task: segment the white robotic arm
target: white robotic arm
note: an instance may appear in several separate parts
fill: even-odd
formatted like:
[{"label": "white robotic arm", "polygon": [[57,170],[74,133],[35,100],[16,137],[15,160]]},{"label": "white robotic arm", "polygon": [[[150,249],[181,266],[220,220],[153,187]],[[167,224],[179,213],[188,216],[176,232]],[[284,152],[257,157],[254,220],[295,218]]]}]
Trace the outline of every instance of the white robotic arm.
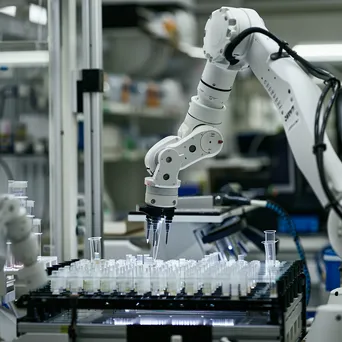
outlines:
[{"label": "white robotic arm", "polygon": [[[0,199],[0,278],[4,278],[4,266],[6,261],[7,253],[6,242],[9,241],[12,243],[12,252],[16,261],[23,264],[24,267],[18,271],[17,276],[19,282],[26,286],[27,290],[37,289],[47,283],[47,276],[44,264],[37,261],[38,253],[39,253],[37,241],[35,237],[32,233],[32,228],[24,209],[20,207],[20,203],[16,198],[9,196],[1,196]],[[5,279],[0,279],[0,297],[6,293],[6,287],[4,289]]]},{"label": "white robotic arm", "polygon": [[[247,29],[254,28],[266,29],[263,21],[254,10],[224,7],[212,13],[205,27],[204,54],[208,61],[199,84],[197,96],[192,97],[187,115],[176,136],[165,138],[151,149],[146,156],[145,163],[150,175],[145,179],[147,214],[156,222],[162,215],[172,217],[172,210],[177,204],[177,194],[180,183],[178,176],[179,171],[202,159],[217,155],[221,151],[223,139],[219,129],[222,117],[225,113],[225,102],[229,99],[229,94],[238,71],[250,67],[273,101],[281,116],[288,141],[298,166],[310,184],[321,204],[325,207],[329,202],[322,187],[313,150],[315,144],[314,133],[315,114],[321,91],[297,62],[288,55],[283,55],[277,43],[266,35],[257,32],[246,36],[231,52],[229,49],[234,38]],[[325,137],[324,167],[332,189],[338,193],[342,193],[342,164],[333,149],[327,137]],[[329,216],[328,229],[330,241],[336,252],[342,257],[342,232],[337,214],[332,209]],[[168,214],[164,215],[166,209]]]},{"label": "white robotic arm", "polygon": [[225,102],[227,102],[237,71],[223,70],[217,68],[214,64],[207,62],[200,82],[198,86],[198,95],[192,97],[186,117],[178,132],[178,136],[170,136],[165,138],[152,147],[145,157],[145,164],[150,175],[150,177],[145,178],[146,192],[145,202],[149,205],[157,207],[171,208],[177,206],[178,190],[180,183],[178,177],[179,171],[203,159],[212,157],[216,155],[221,151],[223,143],[223,137],[219,129],[222,122],[222,116],[226,114]]},{"label": "white robotic arm", "polygon": [[[186,117],[178,132],[177,136],[166,137],[151,148],[145,158],[145,164],[150,176],[145,178],[146,191],[145,200],[147,205],[145,212],[147,216],[148,234],[151,226],[156,233],[158,223],[163,216],[166,222],[166,240],[178,198],[178,190],[180,183],[178,177],[179,171],[201,160],[215,156],[223,149],[223,137],[219,129],[222,122],[222,116],[226,114],[226,108],[224,104],[227,102],[237,71],[233,70],[223,70],[218,68],[212,63],[208,61],[203,72],[201,80],[198,86],[198,95],[192,97]],[[155,243],[155,233],[153,239]]]},{"label": "white robotic arm", "polygon": [[[314,137],[314,126],[316,109],[321,93],[320,89],[294,59],[289,56],[283,55],[278,58],[273,57],[279,53],[279,45],[273,40],[261,33],[253,33],[244,39],[234,50],[234,57],[238,62],[234,66],[227,64],[227,68],[236,67],[245,67],[247,63],[273,101],[281,116],[286,135],[297,165],[308,181],[323,207],[327,206],[329,202],[323,190],[319,175],[313,148],[315,144]],[[265,29],[264,22],[254,10],[245,9],[222,8],[213,13],[206,26],[207,32],[211,32],[212,36],[204,41],[207,55],[209,54],[213,62],[222,60],[226,53],[226,49],[232,38],[249,27],[257,27]],[[342,164],[331,145],[329,140],[325,135],[325,145],[324,160],[325,172],[330,182],[331,188],[338,194],[342,192]],[[340,220],[335,211],[331,210],[329,215],[328,226],[328,233],[330,242],[335,251],[342,257],[342,232]],[[223,53],[217,51],[217,43],[211,44],[215,37],[221,37],[220,45],[225,46]],[[222,68],[222,63],[217,63],[218,67]]]}]

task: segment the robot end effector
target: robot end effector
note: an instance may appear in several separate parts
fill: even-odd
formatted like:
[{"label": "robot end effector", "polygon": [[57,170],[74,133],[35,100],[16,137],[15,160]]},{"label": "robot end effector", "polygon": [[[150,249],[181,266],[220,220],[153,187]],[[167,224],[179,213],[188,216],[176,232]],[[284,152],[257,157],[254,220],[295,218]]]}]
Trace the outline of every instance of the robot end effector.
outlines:
[{"label": "robot end effector", "polygon": [[0,199],[0,233],[1,237],[0,242],[0,274],[2,271],[6,260],[7,254],[6,242],[9,241],[12,243],[12,252],[15,260],[23,264],[23,268],[19,270],[17,274],[19,283],[25,285],[28,290],[36,289],[47,283],[47,276],[45,268],[43,264],[37,261],[39,252],[36,237],[31,233],[32,228],[29,220],[26,216],[25,210],[21,208],[18,199],[8,196],[2,196]]}]

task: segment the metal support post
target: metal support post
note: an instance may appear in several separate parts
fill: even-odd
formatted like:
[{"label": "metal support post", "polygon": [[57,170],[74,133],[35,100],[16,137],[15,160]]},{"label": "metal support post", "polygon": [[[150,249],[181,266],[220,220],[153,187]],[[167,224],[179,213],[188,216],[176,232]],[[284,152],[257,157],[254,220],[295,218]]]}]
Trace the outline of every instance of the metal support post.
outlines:
[{"label": "metal support post", "polygon": [[[85,208],[86,214],[85,257],[89,257],[88,238],[92,236],[102,236],[103,226],[102,194],[103,188],[102,143],[102,94],[95,92],[84,92],[83,97],[84,131],[84,159],[85,181]],[[83,70],[97,69],[98,70],[102,69],[102,0],[82,0],[82,32],[83,54]]]},{"label": "metal support post", "polygon": [[50,253],[57,256],[58,260],[62,260],[62,197],[62,140],[62,103],[61,80],[61,30],[60,25],[61,9],[59,0],[49,0],[48,5],[49,45],[49,59],[50,63],[49,74],[49,161],[50,178],[49,180],[50,198],[50,243],[53,248]]},{"label": "metal support post", "polygon": [[[93,232],[94,236],[102,236],[103,230],[103,169],[102,146],[103,114],[103,108],[102,101],[103,97],[102,93],[97,92],[92,94],[91,102],[92,110],[92,117],[93,135],[92,139],[93,161],[93,191],[94,219]],[[91,69],[103,69],[102,26],[102,0],[91,0],[90,12],[91,16]]]},{"label": "metal support post", "polygon": [[62,36],[61,42],[62,46],[62,67],[61,71],[62,81],[62,109],[63,131],[62,141],[63,155],[62,182],[63,192],[63,216],[61,219],[63,223],[63,256],[64,260],[70,260],[78,257],[77,248],[76,226],[77,206],[78,184],[77,177],[78,161],[77,138],[77,120],[76,115],[73,111],[73,96],[75,95],[72,90],[73,84],[73,73],[77,66],[77,58],[76,43],[77,33],[76,6],[77,0],[61,0],[61,23],[60,27]]},{"label": "metal support post", "polygon": [[73,259],[77,257],[76,225],[77,205],[77,166],[78,161],[77,154],[77,121],[72,109],[72,73],[76,67],[77,58],[76,51],[76,0],[48,0],[49,45],[50,63],[49,78],[50,82],[49,87],[49,147],[50,189],[50,244],[54,247],[51,251],[51,255],[56,255],[60,261]]}]

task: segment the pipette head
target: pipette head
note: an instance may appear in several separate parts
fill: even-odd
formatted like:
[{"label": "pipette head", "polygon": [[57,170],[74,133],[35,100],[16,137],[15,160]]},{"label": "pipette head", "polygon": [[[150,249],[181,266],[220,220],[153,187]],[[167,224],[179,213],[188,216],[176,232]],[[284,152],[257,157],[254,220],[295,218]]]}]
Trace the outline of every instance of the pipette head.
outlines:
[{"label": "pipette head", "polygon": [[[175,210],[175,208],[166,208],[156,207],[149,205],[145,205],[147,206],[142,206],[138,209],[146,215],[147,229],[147,240],[149,240],[149,238],[150,230],[153,229],[153,235],[154,237],[153,239],[155,242],[156,238],[157,234],[154,232],[157,232],[159,222],[160,222],[165,219],[166,227],[166,243],[167,243],[170,227],[174,216]],[[155,245],[154,241],[153,245]]]}]

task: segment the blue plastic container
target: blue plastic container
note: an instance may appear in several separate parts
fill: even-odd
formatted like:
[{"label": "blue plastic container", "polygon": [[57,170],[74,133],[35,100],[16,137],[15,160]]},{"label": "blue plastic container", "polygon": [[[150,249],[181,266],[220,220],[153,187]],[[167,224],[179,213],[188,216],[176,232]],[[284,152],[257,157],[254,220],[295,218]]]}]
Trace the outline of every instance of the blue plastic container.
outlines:
[{"label": "blue plastic container", "polygon": [[341,258],[338,257],[332,248],[328,247],[330,248],[326,248],[323,252],[323,259],[325,264],[326,274],[326,282],[325,286],[327,291],[331,291],[335,289],[340,287],[340,275],[339,268],[341,265]]},{"label": "blue plastic container", "polygon": [[200,194],[201,192],[200,186],[196,184],[188,184],[184,185],[181,185],[181,186],[178,191],[178,195],[179,197],[190,196],[195,196]]}]

